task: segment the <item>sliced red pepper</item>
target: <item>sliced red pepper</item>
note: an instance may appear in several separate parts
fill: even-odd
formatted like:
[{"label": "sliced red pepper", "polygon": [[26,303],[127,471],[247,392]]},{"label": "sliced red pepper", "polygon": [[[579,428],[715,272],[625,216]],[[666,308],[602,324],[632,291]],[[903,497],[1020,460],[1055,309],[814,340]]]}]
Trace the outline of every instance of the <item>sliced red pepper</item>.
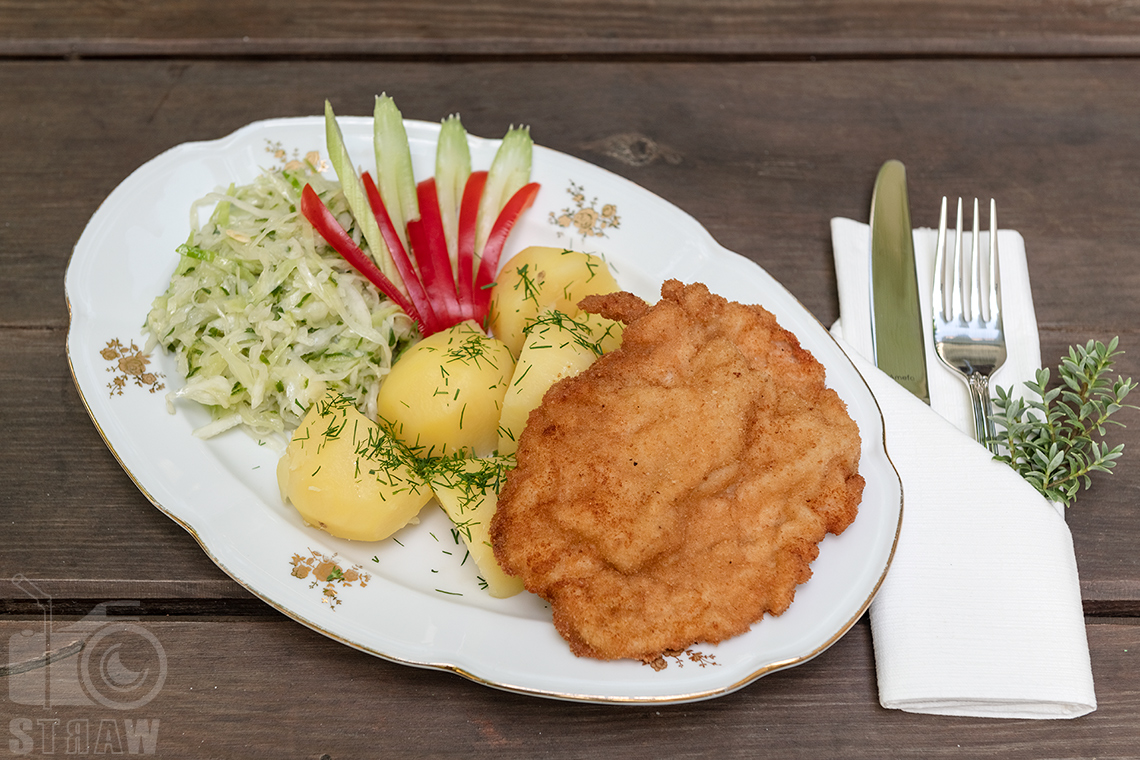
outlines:
[{"label": "sliced red pepper", "polygon": [[409,243],[419,268],[424,289],[431,294],[433,306],[449,326],[461,322],[466,318],[461,311],[457,296],[456,284],[448,252],[434,177],[418,183],[417,190],[420,218],[407,223]]},{"label": "sliced red pepper", "polygon": [[424,286],[407,253],[384,204],[374,180],[368,172],[364,172],[361,177],[366,195],[398,272],[408,292],[409,297],[423,317],[421,332],[425,337],[446,327],[443,316],[438,314],[433,305],[433,300]]},{"label": "sliced red pepper", "polygon": [[434,178],[416,185],[421,218],[407,222],[408,239],[415,261],[409,256],[383,203],[375,182],[367,171],[361,175],[362,183],[381,232],[407,293],[402,292],[353,241],[309,185],[303,189],[301,202],[302,213],[335,250],[415,321],[424,337],[469,319],[483,323],[490,307],[491,289],[505,243],[517,219],[533,203],[540,186],[533,182],[519,189],[501,209],[485,243],[476,273],[474,246],[478,206],[486,184],[487,171],[471,172],[465,186],[459,214],[456,268],[453,272],[447,248]]},{"label": "sliced red pepper", "polygon": [[474,262],[474,254],[476,230],[476,222],[480,200],[486,183],[488,171],[477,171],[471,173],[466,183],[461,203],[458,225],[457,248],[457,296],[462,309],[466,317],[481,322],[482,318],[476,315],[474,288],[475,273]]},{"label": "sliced red pepper", "polygon": [[408,299],[380,270],[376,264],[357,246],[324,204],[310,185],[306,185],[302,192],[301,204],[302,213],[318,232],[346,261],[403,310],[419,325],[422,331],[424,326],[419,313]]},{"label": "sliced red pepper", "polygon": [[540,187],[539,183],[529,183],[516,192],[502,208],[489,234],[483,248],[479,270],[475,283],[476,311],[481,321],[489,309],[493,281],[498,269],[499,259],[508,236],[519,216],[533,203]]}]

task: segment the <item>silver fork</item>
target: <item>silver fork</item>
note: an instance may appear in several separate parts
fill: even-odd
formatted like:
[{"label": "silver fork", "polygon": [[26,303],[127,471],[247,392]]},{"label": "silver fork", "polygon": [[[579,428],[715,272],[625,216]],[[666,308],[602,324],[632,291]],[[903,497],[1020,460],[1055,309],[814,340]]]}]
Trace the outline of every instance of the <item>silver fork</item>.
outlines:
[{"label": "silver fork", "polygon": [[990,232],[988,261],[982,265],[979,242],[979,203],[974,199],[972,239],[969,258],[963,256],[963,224],[962,199],[958,199],[953,256],[946,256],[947,230],[947,199],[943,197],[938,236],[936,245],[935,284],[932,302],[936,353],[944,363],[964,379],[969,389],[972,403],[976,439],[994,452],[996,445],[989,389],[989,376],[1005,362],[1007,354],[1001,312],[1000,272],[997,239],[996,202],[990,200]]}]

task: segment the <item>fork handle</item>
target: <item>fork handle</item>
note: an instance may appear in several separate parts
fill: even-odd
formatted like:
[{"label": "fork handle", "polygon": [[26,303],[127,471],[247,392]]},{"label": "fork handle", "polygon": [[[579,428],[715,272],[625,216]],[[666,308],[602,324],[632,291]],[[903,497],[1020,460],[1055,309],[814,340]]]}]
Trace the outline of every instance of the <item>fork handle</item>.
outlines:
[{"label": "fork handle", "polygon": [[996,452],[997,443],[994,424],[992,418],[992,406],[989,391],[989,376],[974,371],[967,376],[974,417],[975,438],[992,452]]}]

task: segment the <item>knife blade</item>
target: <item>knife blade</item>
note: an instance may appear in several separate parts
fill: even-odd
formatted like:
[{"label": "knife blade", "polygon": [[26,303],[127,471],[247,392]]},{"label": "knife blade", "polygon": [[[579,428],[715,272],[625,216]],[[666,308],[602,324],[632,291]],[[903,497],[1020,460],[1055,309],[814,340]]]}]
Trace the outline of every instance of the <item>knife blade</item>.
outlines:
[{"label": "knife blade", "polygon": [[924,343],[925,332],[919,309],[919,295],[914,256],[912,231],[908,203],[905,166],[897,160],[889,160],[880,168],[874,188],[870,214],[870,267],[872,340],[876,365],[924,402],[929,404]]}]

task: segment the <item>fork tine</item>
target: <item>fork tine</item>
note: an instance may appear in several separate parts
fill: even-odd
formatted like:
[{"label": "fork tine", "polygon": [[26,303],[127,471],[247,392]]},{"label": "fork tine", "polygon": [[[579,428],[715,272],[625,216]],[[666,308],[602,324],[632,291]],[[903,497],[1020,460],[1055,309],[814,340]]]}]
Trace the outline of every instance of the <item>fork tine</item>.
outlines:
[{"label": "fork tine", "polygon": [[957,215],[954,252],[954,271],[953,290],[950,317],[954,319],[961,319],[964,312],[963,285],[963,218],[962,200],[959,196],[957,206]]},{"label": "fork tine", "polygon": [[986,316],[987,322],[1001,320],[1001,304],[1000,271],[998,244],[998,231],[996,217],[996,201],[991,198],[990,203],[990,234],[989,257],[989,277],[990,283],[988,289],[989,312]]},{"label": "fork tine", "polygon": [[[979,258],[976,268],[978,287],[978,298],[979,308],[977,315],[981,323],[987,323],[990,319],[992,309],[991,288],[992,283],[991,268],[992,257],[987,255],[984,265]],[[975,198],[975,230],[979,229],[979,203]],[[978,251],[977,255],[981,256],[980,236],[976,231],[975,235],[980,238],[975,242],[975,250]],[[992,233],[990,239],[992,243]]]},{"label": "fork tine", "polygon": [[949,321],[950,317],[951,300],[950,279],[947,272],[952,271],[952,260],[946,256],[947,218],[947,197],[943,196],[941,203],[940,219],[935,251],[935,274],[938,284],[934,292],[934,302],[932,306],[935,313],[940,313],[943,321]]},{"label": "fork tine", "polygon": [[970,260],[962,264],[962,275],[967,288],[964,293],[963,304],[963,316],[966,323],[970,323],[980,314],[980,297],[982,292],[980,259],[979,206],[978,199],[975,197],[973,205],[973,217],[970,253]]}]

